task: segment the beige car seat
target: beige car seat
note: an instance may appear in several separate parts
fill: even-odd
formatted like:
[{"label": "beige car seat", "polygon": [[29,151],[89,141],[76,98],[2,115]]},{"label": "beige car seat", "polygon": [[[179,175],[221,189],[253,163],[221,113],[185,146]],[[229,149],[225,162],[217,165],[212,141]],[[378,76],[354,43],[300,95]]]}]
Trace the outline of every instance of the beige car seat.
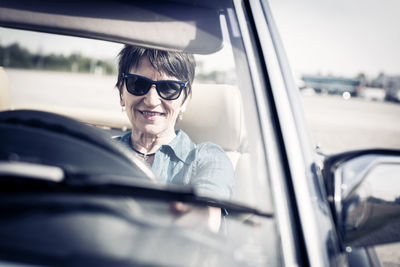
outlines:
[{"label": "beige car seat", "polygon": [[11,104],[10,95],[8,78],[6,73],[3,67],[0,67],[0,111],[7,110],[11,109]]},{"label": "beige car seat", "polygon": [[247,151],[247,141],[245,131],[242,103],[240,92],[236,86],[229,85],[207,84],[194,84],[192,96],[182,120],[177,122],[176,128],[184,130],[195,143],[199,143],[209,141],[221,146],[225,151],[231,160],[235,170],[235,186],[233,199],[239,200],[247,196],[250,192],[246,192],[246,172],[249,167],[249,159]]}]

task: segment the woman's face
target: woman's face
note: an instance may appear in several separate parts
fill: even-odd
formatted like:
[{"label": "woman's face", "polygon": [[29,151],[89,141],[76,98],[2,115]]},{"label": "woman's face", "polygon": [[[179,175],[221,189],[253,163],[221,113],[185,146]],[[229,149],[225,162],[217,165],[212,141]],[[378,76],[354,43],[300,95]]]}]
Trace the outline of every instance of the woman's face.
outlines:
[{"label": "woman's face", "polygon": [[[127,115],[132,125],[132,131],[141,134],[141,133],[151,135],[158,137],[170,137],[171,135],[175,135],[174,127],[179,113],[184,111],[186,107],[186,100],[183,104],[184,96],[183,91],[177,100],[163,100],[158,94],[154,84],[146,95],[140,96],[136,96],[129,93],[126,89],[125,83],[123,83],[121,93],[121,105],[125,106]],[[147,58],[142,58],[137,68],[131,69],[130,73],[136,74],[145,77],[154,81],[165,80],[179,80],[175,77],[169,76],[154,69]]]}]

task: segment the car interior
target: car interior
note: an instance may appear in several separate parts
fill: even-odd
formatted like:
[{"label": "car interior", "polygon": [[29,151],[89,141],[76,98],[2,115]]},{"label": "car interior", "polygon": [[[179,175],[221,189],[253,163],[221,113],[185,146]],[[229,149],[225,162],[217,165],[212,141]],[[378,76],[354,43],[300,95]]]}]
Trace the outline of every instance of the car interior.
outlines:
[{"label": "car interior", "polygon": [[[190,102],[182,120],[177,122],[176,128],[184,130],[192,139],[195,143],[212,142],[219,145],[227,154],[231,161],[235,171],[235,188],[233,200],[239,201],[242,199],[251,199],[253,194],[246,185],[246,181],[250,167],[248,145],[244,120],[241,95],[239,90],[236,86],[220,84],[202,84],[194,83],[192,91],[192,96],[189,100]],[[54,112],[66,116],[71,117],[77,120],[104,128],[112,129],[114,134],[124,129],[128,129],[130,125],[127,118],[111,121],[101,120],[95,112],[85,111],[85,112],[67,109],[54,109],[54,107],[41,107],[45,111]],[[0,110],[4,111],[13,109],[11,101],[7,76],[4,70],[0,69],[0,89],[1,103]]]},{"label": "car interior", "polygon": [[[117,2],[110,7],[102,8],[103,2],[96,3],[96,9],[91,8],[91,3],[80,3],[79,11],[74,8],[74,1],[43,5],[39,8],[27,0],[13,3],[8,3],[6,8],[0,8],[1,24],[48,32],[52,32],[135,44],[150,47],[166,49],[176,49],[197,54],[211,54],[221,49],[223,45],[221,28],[215,26],[219,24],[220,16],[217,10],[222,3],[215,3],[211,1],[202,4],[208,8],[191,8],[182,0],[174,4],[168,3],[168,9],[162,4],[154,5],[150,2],[140,6],[133,6],[123,2]],[[254,193],[248,185],[249,174],[251,169],[243,106],[243,102],[239,88],[233,85],[215,84],[201,84],[195,82],[191,99],[182,121],[178,122],[176,128],[185,130],[196,143],[208,141],[218,144],[224,149],[231,160],[235,170],[235,189],[233,200],[245,199],[248,204],[255,204]],[[108,132],[113,135],[118,134],[122,130],[129,129],[130,124],[126,117],[113,117],[105,112],[101,114],[97,111],[76,108],[70,109],[49,105],[40,107],[41,110],[65,115],[90,124],[114,130]],[[9,95],[6,74],[2,70],[1,75],[2,88],[0,89],[3,95]],[[6,97],[2,97],[1,109],[13,109]],[[152,20],[158,21],[150,24],[144,22]],[[175,31],[170,31],[170,27],[174,27]],[[27,109],[38,107],[26,106]]]}]

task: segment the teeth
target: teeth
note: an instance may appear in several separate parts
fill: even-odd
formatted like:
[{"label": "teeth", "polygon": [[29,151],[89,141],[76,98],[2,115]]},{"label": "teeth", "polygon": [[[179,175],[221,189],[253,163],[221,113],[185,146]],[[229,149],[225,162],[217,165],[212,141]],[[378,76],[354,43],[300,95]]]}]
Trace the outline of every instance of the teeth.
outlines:
[{"label": "teeth", "polygon": [[151,116],[155,116],[160,114],[156,112],[149,112],[144,111],[142,112],[144,115]]}]

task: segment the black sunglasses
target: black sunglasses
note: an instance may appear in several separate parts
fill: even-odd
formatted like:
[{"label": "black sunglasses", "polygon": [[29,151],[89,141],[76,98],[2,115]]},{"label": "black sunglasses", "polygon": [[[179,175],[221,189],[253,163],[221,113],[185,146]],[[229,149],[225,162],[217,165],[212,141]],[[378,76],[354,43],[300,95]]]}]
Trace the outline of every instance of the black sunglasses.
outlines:
[{"label": "black sunglasses", "polygon": [[169,80],[154,81],[145,77],[139,75],[133,74],[127,74],[123,73],[122,76],[125,81],[125,84],[128,92],[136,96],[141,96],[146,95],[154,83],[157,92],[160,97],[166,100],[173,100],[178,99],[182,91],[188,84],[188,82],[183,82],[179,81]]}]

